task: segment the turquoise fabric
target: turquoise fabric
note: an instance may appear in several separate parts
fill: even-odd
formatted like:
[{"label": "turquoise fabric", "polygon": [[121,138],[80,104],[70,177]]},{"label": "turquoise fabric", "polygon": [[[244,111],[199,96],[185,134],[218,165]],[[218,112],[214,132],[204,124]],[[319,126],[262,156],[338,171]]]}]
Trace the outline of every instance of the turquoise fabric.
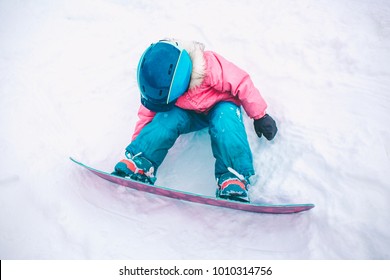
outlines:
[{"label": "turquoise fabric", "polygon": [[152,121],[143,128],[135,140],[127,146],[126,150],[133,154],[137,154],[141,152],[143,156],[153,163],[156,169],[160,166],[170,149],[180,135],[203,129],[208,127],[211,141],[213,155],[216,160],[215,165],[215,173],[216,179],[228,172],[228,167],[232,168],[245,177],[249,177],[254,174],[252,155],[247,138],[240,107],[230,102],[221,102],[216,105],[206,114],[200,114],[193,111],[186,110],[176,107],[167,112],[161,112],[156,114]]}]

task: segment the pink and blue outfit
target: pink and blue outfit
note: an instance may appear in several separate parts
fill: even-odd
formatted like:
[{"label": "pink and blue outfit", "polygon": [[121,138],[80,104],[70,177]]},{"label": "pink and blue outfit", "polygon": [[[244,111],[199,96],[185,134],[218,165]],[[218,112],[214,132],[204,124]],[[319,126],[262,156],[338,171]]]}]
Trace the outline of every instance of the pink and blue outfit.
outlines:
[{"label": "pink and blue outfit", "polygon": [[215,159],[215,176],[218,183],[217,196],[227,199],[249,201],[247,190],[249,186],[249,177],[254,174],[252,155],[247,138],[242,116],[242,108],[250,118],[254,119],[254,127],[258,136],[264,135],[268,140],[272,140],[277,131],[275,122],[266,112],[267,104],[247,73],[215,52],[205,51],[202,44],[195,42],[187,44],[171,40],[165,40],[151,45],[144,53],[140,60],[137,71],[138,83],[141,93],[141,105],[138,112],[139,118],[131,142],[126,148],[127,158],[116,165],[114,174],[120,175],[154,184],[156,171],[177,139],[180,135],[207,128],[210,135],[213,155]]}]

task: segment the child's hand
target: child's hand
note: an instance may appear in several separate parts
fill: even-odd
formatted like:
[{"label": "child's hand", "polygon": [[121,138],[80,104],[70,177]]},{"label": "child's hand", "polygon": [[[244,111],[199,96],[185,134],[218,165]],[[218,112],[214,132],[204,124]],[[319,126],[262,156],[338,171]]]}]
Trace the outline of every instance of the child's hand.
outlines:
[{"label": "child's hand", "polygon": [[267,114],[262,117],[262,118],[255,120],[254,121],[254,125],[255,131],[259,138],[263,135],[268,140],[272,140],[275,136],[277,132],[277,130],[276,123],[272,117]]}]

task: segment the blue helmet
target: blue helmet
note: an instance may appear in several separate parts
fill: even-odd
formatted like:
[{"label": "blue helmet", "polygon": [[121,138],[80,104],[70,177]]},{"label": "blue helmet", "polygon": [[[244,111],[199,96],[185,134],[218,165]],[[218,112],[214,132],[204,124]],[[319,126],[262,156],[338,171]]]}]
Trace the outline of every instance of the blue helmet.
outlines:
[{"label": "blue helmet", "polygon": [[176,43],[168,41],[159,41],[148,48],[143,54],[139,62],[137,70],[137,80],[141,95],[141,103],[150,110],[156,112],[162,112],[170,110],[174,105],[176,100],[188,90],[192,71],[192,61],[187,51],[179,47]]}]

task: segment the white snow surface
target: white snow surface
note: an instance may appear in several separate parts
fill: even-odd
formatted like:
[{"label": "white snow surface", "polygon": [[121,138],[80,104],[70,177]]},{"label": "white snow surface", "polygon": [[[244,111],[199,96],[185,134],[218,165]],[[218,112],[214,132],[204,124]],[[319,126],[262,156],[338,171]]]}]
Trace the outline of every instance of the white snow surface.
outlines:
[{"label": "white snow surface", "polygon": [[[390,259],[390,2],[385,0],[356,1],[348,0],[200,1],[42,0],[4,1],[0,2],[0,241],[0,259]],[[207,49],[216,51],[248,72],[268,103],[268,112],[278,122],[279,132],[274,141],[256,138],[251,120],[244,116],[257,174],[253,179],[252,200],[277,203],[314,203],[317,207],[307,212],[289,215],[256,214],[180,201],[128,189],[105,181],[80,168],[69,160],[69,155],[96,168],[108,171],[123,157],[136,123],[139,98],[135,75],[139,57],[150,43],[165,37],[172,37],[203,42]],[[157,185],[214,196],[215,186],[213,172],[214,164],[207,129],[180,137],[159,170]]]}]

